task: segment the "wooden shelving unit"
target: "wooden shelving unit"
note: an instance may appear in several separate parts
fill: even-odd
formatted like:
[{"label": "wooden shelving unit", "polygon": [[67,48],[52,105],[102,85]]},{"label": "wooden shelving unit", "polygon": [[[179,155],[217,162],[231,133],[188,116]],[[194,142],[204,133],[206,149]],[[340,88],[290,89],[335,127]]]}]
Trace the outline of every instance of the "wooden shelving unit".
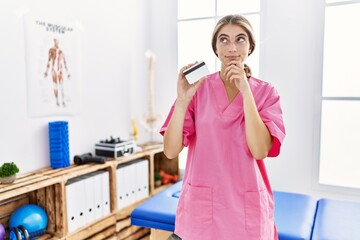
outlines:
[{"label": "wooden shelving unit", "polygon": [[[0,222],[6,227],[8,236],[8,222],[12,213],[19,207],[30,203],[38,205],[44,209],[48,217],[48,226],[45,234],[38,239],[77,239],[125,239],[129,240],[144,239],[149,239],[149,229],[145,229],[135,226],[131,226],[129,217],[132,210],[138,205],[147,199],[141,200],[132,205],[120,210],[117,209],[116,182],[116,170],[118,165],[140,159],[147,159],[149,162],[149,197],[171,185],[160,186],[156,189],[154,185],[154,172],[162,169],[171,174],[179,174],[178,163],[177,158],[171,160],[167,159],[163,153],[162,146],[153,148],[115,159],[108,159],[105,164],[98,164],[92,163],[78,166],[72,165],[66,168],[56,169],[46,168],[19,176],[13,184],[0,184]],[[65,187],[66,183],[71,179],[100,170],[109,172],[110,200],[110,214],[69,234],[67,228],[66,194]]]}]

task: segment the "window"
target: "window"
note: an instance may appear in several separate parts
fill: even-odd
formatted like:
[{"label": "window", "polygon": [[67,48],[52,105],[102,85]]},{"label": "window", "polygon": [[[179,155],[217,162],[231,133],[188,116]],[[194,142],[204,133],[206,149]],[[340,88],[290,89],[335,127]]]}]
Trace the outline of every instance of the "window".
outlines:
[{"label": "window", "polygon": [[[247,63],[251,68],[254,76],[259,76],[259,49],[260,11],[260,0],[199,0],[195,1],[187,0],[178,0],[178,69],[180,69],[187,64],[202,60],[206,62],[210,72],[214,72],[220,69],[220,65],[211,47],[211,35],[217,21],[223,16],[229,14],[240,14],[246,17],[250,22],[254,30],[257,44],[255,50],[249,58],[248,57]],[[179,157],[180,164],[180,169],[185,169],[186,147]]]},{"label": "window", "polygon": [[357,151],[359,148],[360,124],[360,69],[359,65],[360,47],[360,32],[356,23],[360,21],[360,1],[350,1],[328,0],[326,5],[325,20],[324,51],[322,94],[321,126],[320,145],[319,182],[321,184],[355,188],[360,188],[360,156]]},{"label": "window", "polygon": [[[198,61],[204,60],[208,66],[210,73],[220,69],[219,63],[213,52],[211,45],[211,35],[217,21],[223,16],[229,14],[240,14],[245,16],[251,23],[255,33],[257,42],[259,42],[260,20],[260,0],[199,0],[195,1],[185,0],[178,0],[178,67],[179,69],[185,65]],[[258,76],[259,68],[259,43],[254,52],[248,59],[247,63],[252,69],[254,76]]]}]

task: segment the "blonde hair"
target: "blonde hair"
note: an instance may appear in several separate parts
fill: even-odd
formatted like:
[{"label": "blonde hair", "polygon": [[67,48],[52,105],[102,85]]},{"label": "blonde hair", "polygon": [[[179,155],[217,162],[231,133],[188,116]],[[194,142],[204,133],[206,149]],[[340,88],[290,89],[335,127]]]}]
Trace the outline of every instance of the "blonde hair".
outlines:
[{"label": "blonde hair", "polygon": [[[213,31],[212,38],[212,48],[216,56],[218,56],[217,53],[216,45],[217,39],[218,34],[222,27],[226,25],[231,24],[239,26],[244,29],[244,30],[247,34],[249,38],[250,46],[249,55],[253,53],[254,50],[256,45],[253,28],[252,27],[250,23],[246,18],[242,16],[237,14],[232,14],[234,15],[228,15],[221,18],[217,23]],[[245,63],[245,70],[248,77],[252,76],[251,75],[251,69]]]}]

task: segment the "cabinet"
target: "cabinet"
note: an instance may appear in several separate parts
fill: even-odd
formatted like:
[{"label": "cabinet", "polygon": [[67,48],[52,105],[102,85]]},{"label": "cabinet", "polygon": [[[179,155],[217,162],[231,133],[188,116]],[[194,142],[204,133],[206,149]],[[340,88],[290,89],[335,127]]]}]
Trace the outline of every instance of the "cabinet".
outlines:
[{"label": "cabinet", "polygon": [[[12,212],[21,206],[30,203],[38,205],[44,209],[48,217],[48,225],[45,234],[38,239],[127,239],[149,239],[149,229],[140,228],[136,226],[131,226],[129,216],[132,210],[146,199],[139,200],[133,204],[122,209],[117,209],[117,198],[116,190],[117,188],[116,171],[119,165],[140,159],[144,159],[148,161],[149,171],[149,197],[170,186],[166,185],[158,187],[154,187],[154,171],[158,171],[161,169],[171,174],[179,174],[178,163],[178,158],[172,159],[167,159],[163,153],[162,145],[157,147],[148,149],[126,156],[114,159],[107,159],[106,164],[101,164],[91,163],[79,166],[75,165],[66,168],[56,169],[47,168],[23,175],[19,176],[13,184],[7,185],[0,185],[0,221],[6,228],[8,236],[8,222]],[[106,171],[109,173],[110,213],[105,216],[70,233],[68,232],[67,219],[66,192],[66,184],[75,178],[98,171]]]}]

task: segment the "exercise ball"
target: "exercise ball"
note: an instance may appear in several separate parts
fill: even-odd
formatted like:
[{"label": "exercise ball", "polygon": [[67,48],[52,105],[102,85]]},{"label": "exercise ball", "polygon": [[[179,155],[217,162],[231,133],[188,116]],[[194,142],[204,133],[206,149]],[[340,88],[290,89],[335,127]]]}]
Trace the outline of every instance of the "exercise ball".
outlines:
[{"label": "exercise ball", "polygon": [[24,226],[30,235],[35,235],[33,234],[39,235],[43,234],[47,227],[48,219],[48,218],[44,210],[40,207],[36,205],[32,204],[27,204],[15,210],[11,216],[9,222],[9,228],[17,227],[21,225]]},{"label": "exercise ball", "polygon": [[5,238],[6,233],[5,230],[4,226],[0,223],[0,240],[4,240]]}]

